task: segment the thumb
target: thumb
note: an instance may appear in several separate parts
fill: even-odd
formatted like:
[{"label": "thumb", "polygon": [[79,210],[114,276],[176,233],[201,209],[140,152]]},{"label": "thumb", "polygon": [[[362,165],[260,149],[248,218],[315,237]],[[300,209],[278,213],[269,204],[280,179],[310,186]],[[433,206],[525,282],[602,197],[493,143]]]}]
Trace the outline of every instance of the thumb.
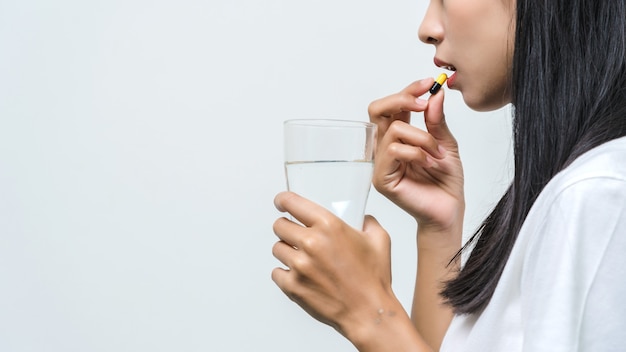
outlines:
[{"label": "thumb", "polygon": [[424,112],[425,125],[429,133],[436,139],[441,142],[442,141],[456,143],[454,138],[446,123],[445,116],[443,109],[443,104],[445,92],[442,88],[438,93],[431,96],[427,107]]},{"label": "thumb", "polygon": [[366,215],[364,222],[363,230],[371,239],[375,244],[377,248],[381,248],[390,249],[390,237],[386,231],[372,215]]}]

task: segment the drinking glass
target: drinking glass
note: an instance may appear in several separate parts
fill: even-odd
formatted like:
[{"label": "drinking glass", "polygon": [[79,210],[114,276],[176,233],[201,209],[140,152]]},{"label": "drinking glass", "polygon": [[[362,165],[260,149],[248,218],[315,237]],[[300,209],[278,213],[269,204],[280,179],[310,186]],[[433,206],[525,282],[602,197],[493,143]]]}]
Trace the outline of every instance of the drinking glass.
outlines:
[{"label": "drinking glass", "polygon": [[362,229],[366,204],[371,185],[376,138],[376,125],[368,122],[324,119],[302,119],[284,121],[284,137],[285,169],[288,190],[296,193],[326,208],[350,225],[358,229]]}]

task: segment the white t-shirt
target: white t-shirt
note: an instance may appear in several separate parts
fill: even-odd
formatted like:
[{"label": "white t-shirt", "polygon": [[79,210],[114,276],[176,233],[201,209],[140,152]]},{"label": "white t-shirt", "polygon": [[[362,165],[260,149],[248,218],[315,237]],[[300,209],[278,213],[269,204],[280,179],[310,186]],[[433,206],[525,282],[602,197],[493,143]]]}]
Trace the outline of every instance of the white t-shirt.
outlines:
[{"label": "white t-shirt", "polygon": [[564,351],[626,351],[626,136],[604,144],[584,154],[549,182],[532,207],[522,228],[491,300],[482,312],[469,315],[459,315],[454,318],[444,339],[441,351],[555,352]]}]

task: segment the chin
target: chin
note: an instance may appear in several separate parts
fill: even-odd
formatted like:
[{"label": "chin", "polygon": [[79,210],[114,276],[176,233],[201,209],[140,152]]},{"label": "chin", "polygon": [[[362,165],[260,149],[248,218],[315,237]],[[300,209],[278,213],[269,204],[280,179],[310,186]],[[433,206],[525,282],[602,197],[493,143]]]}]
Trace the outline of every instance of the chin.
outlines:
[{"label": "chin", "polygon": [[510,98],[501,96],[499,99],[486,99],[484,95],[477,96],[473,96],[470,94],[466,94],[461,92],[465,103],[469,108],[475,111],[480,112],[487,112],[497,110],[509,104],[510,102]]}]

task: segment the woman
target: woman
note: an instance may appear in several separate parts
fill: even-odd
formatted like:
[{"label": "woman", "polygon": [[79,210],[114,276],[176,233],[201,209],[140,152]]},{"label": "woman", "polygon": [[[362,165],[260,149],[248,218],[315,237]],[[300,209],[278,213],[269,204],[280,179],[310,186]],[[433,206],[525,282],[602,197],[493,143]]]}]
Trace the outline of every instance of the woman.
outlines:
[{"label": "woman", "polygon": [[[307,226],[302,227],[281,217],[273,226],[280,240],[273,248],[274,255],[289,269],[276,268],[271,275],[280,288],[315,318],[336,328],[361,351],[621,351],[626,343],[626,305],[620,301],[626,294],[626,137],[626,71],[626,0],[599,1],[595,0],[432,0],[418,34],[421,40],[436,47],[435,65],[454,70],[447,87],[459,90],[468,106],[476,110],[491,110],[512,103],[515,171],[511,186],[469,242],[474,247],[462,270],[459,263],[464,209],[463,174],[456,141],[446,126],[443,111],[443,91],[426,100],[419,99],[432,85],[433,79],[417,81],[398,93],[374,102],[369,106],[370,119],[378,124],[380,132],[373,183],[376,189],[414,217],[418,224],[418,267],[411,319],[391,291],[389,237],[372,217],[367,217],[363,233],[352,229],[326,211],[292,193],[280,193],[274,201],[279,210],[288,212]],[[424,112],[426,132],[408,125],[410,112]]]}]

